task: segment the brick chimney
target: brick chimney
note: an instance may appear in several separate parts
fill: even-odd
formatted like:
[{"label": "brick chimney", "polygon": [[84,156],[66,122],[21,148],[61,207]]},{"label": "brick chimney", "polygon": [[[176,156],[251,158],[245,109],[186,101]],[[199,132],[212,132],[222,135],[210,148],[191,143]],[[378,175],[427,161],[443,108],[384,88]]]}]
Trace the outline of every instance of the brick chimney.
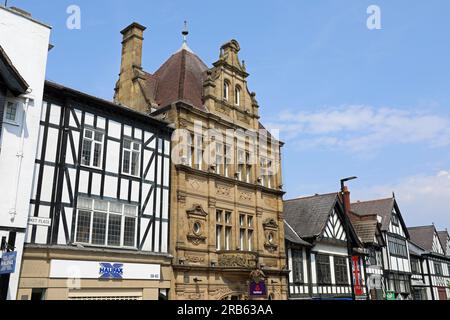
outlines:
[{"label": "brick chimney", "polygon": [[347,210],[346,214],[349,215],[350,213],[351,208],[350,191],[349,191],[347,186],[344,186],[343,194],[343,198],[342,200],[345,204],[346,210]]},{"label": "brick chimney", "polygon": [[142,69],[142,52],[145,27],[135,22],[130,25],[121,31],[123,37],[122,44],[121,65],[119,79],[116,85],[114,98],[115,102],[120,103],[134,109],[140,109],[136,101],[136,97],[132,94],[135,92],[135,82],[141,73]]}]

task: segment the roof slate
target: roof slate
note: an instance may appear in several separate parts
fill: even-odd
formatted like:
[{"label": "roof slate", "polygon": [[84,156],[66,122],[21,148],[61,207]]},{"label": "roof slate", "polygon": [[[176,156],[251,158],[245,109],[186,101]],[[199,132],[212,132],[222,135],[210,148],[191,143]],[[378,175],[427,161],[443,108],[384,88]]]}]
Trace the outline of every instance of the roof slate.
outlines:
[{"label": "roof slate", "polygon": [[321,234],[328,220],[330,214],[334,207],[338,197],[338,193],[332,193],[330,194],[320,195],[284,201],[284,215],[287,222],[296,232],[301,238],[312,238]]},{"label": "roof slate", "polygon": [[433,244],[433,240],[435,228],[432,224],[431,226],[424,226],[408,228],[408,231],[410,235],[411,241],[418,245],[424,249],[431,252],[432,250]]},{"label": "roof slate", "polygon": [[382,225],[381,229],[384,231],[388,230],[392,212],[393,211],[395,199],[393,198],[384,199],[368,201],[352,203],[351,208],[352,212],[356,214],[362,216],[373,215],[377,215],[382,217]]}]

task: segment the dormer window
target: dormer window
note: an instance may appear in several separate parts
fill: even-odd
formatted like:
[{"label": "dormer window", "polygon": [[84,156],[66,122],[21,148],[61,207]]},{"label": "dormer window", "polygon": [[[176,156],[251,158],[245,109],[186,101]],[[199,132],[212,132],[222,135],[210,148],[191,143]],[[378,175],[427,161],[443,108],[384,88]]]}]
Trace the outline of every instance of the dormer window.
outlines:
[{"label": "dormer window", "polygon": [[226,80],[224,83],[223,94],[223,96],[224,100],[228,101],[229,99],[229,84]]},{"label": "dormer window", "polygon": [[236,106],[240,106],[241,92],[240,88],[241,87],[237,86],[235,88],[235,104]]}]

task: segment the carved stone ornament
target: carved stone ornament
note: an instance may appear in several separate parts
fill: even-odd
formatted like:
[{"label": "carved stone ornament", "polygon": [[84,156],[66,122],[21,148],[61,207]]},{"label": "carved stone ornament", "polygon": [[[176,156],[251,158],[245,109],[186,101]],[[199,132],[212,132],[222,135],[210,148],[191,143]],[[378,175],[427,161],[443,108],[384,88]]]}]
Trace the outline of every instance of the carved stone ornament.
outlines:
[{"label": "carved stone ornament", "polygon": [[230,267],[251,268],[256,268],[257,262],[257,257],[255,254],[249,253],[240,253],[234,252],[236,253],[223,253],[219,254],[218,263],[219,267]]},{"label": "carved stone ornament", "polygon": [[187,239],[192,243],[197,246],[203,243],[206,243],[206,237],[201,235],[197,235],[193,233],[190,233],[192,234],[187,235]]},{"label": "carved stone ornament", "polygon": [[269,218],[270,219],[266,219],[263,223],[263,226],[265,230],[276,230],[278,229],[278,225],[275,219]]},{"label": "carved stone ornament", "polygon": [[219,196],[221,196],[229,198],[231,197],[231,188],[223,185],[217,185],[216,188],[216,194]]},{"label": "carved stone ornament", "polygon": [[252,193],[250,192],[241,191],[239,197],[240,200],[245,201],[252,201]]},{"label": "carved stone ornament", "polygon": [[181,203],[185,203],[186,201],[186,193],[182,191],[178,191],[177,194],[177,201]]},{"label": "carved stone ornament", "polygon": [[187,210],[186,211],[189,219],[190,218],[195,218],[205,220],[208,214],[202,207],[200,204],[194,204],[192,208]]},{"label": "carved stone ornament", "polygon": [[262,270],[258,269],[257,269],[253,271],[252,271],[250,275],[250,279],[255,282],[258,283],[266,279],[266,276]]}]

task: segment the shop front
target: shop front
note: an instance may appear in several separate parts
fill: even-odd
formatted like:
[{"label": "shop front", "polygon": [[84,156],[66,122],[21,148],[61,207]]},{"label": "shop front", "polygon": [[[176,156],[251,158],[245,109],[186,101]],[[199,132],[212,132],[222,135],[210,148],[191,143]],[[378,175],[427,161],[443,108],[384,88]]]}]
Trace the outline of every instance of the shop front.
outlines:
[{"label": "shop front", "polygon": [[67,248],[60,249],[40,247],[27,247],[25,251],[18,293],[18,300],[164,300],[168,298],[172,274],[169,257],[132,252],[119,252],[112,250],[96,250],[80,248],[67,249]]}]

